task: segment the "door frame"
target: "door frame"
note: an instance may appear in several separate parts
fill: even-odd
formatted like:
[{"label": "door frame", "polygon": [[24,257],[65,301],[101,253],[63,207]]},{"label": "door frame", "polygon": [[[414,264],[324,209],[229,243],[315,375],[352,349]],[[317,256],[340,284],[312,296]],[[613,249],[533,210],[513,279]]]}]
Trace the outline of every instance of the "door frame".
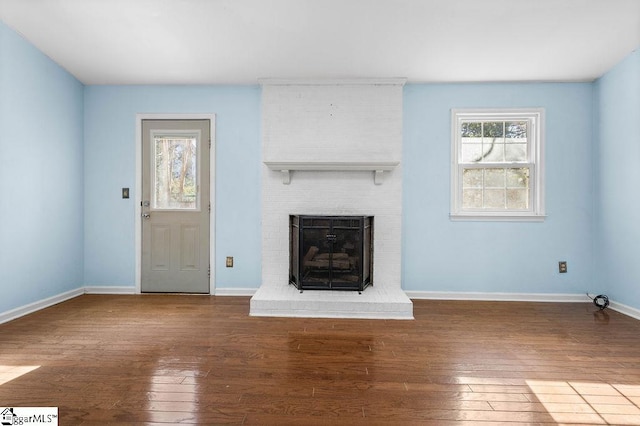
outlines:
[{"label": "door frame", "polygon": [[141,294],[142,263],[142,191],[142,120],[209,120],[211,144],[210,153],[210,194],[211,210],[209,218],[209,255],[210,268],[209,295],[215,294],[215,172],[215,114],[211,113],[136,113],[135,159],[135,227],[135,294]]}]

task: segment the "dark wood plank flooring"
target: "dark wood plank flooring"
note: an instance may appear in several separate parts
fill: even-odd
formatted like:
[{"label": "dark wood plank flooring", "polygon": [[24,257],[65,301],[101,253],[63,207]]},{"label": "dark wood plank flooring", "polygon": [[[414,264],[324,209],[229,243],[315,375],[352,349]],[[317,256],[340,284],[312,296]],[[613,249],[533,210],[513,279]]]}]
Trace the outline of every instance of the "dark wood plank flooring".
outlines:
[{"label": "dark wood plank flooring", "polygon": [[436,301],[414,300],[415,321],[276,318],[249,317],[249,298],[169,295],[140,295],[132,296],[84,295],[0,326],[0,406],[58,406],[61,425],[146,424],[346,425],[553,424],[640,424],[640,322],[611,310],[599,312],[593,304]]}]

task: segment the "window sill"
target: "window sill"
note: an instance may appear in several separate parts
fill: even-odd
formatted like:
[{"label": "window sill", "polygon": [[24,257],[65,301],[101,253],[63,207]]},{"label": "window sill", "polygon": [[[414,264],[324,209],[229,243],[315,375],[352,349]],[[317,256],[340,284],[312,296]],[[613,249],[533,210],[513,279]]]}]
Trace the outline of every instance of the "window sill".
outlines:
[{"label": "window sill", "polygon": [[470,214],[464,213],[466,214],[450,214],[450,221],[481,221],[504,222],[542,222],[546,219],[547,215],[525,214]]}]

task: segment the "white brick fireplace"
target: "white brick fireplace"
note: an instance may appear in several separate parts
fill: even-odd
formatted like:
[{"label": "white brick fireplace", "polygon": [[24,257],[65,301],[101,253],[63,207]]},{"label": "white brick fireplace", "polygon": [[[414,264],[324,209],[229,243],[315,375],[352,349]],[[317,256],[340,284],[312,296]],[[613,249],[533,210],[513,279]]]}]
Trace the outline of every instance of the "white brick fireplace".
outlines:
[{"label": "white brick fireplace", "polygon": [[[306,81],[266,80],[262,82],[263,166],[262,183],[262,284],[251,300],[250,314],[258,316],[347,317],[413,319],[412,304],[401,288],[402,148],[402,89],[404,79],[380,79],[375,80]],[[289,216],[293,215],[343,215],[374,216],[374,250],[373,285],[362,292],[305,290],[302,294],[289,283]]]}]

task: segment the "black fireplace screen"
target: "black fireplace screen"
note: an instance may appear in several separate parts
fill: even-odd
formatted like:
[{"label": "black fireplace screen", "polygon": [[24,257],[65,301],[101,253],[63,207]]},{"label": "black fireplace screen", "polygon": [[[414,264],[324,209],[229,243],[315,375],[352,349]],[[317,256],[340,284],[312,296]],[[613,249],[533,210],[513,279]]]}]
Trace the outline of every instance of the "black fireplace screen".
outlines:
[{"label": "black fireplace screen", "polygon": [[372,283],[373,243],[372,245],[373,217],[357,216],[290,216],[290,283],[300,290],[352,290],[361,292]]}]

